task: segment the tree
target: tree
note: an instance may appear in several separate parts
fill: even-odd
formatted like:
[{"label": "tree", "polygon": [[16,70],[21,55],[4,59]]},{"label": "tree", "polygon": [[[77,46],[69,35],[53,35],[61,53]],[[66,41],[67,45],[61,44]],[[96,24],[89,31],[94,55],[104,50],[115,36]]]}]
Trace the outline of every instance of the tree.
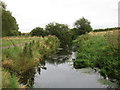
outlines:
[{"label": "tree", "polygon": [[63,24],[55,23],[56,22],[52,23],[48,23],[50,24],[46,25],[45,30],[46,30],[48,34],[53,35],[55,35],[57,38],[58,36],[58,38],[61,42],[61,47],[64,48],[68,48],[69,45],[70,47],[71,41],[71,36],[69,32],[69,29],[67,25]]},{"label": "tree", "polygon": [[2,13],[2,35],[5,36],[9,36],[18,35],[18,28],[19,30],[18,25],[15,18],[12,16],[10,11],[3,10]]},{"label": "tree", "polygon": [[33,29],[30,33],[31,36],[45,36],[46,34],[46,32],[42,29],[44,28],[37,27]]},{"label": "tree", "polygon": [[0,9],[2,6],[2,9],[6,9],[7,5],[3,2],[0,0]]},{"label": "tree", "polygon": [[63,24],[59,24],[59,23],[54,22],[52,23],[48,23],[50,24],[46,25],[45,30],[50,34],[54,35],[59,36],[59,34],[63,31],[67,31],[69,29],[67,25]]},{"label": "tree", "polygon": [[13,17],[11,12],[7,10],[6,9],[6,4],[4,2],[0,1],[0,5],[2,8],[2,36],[10,36],[19,35],[18,29],[19,29],[18,25],[15,18]]},{"label": "tree", "polygon": [[80,34],[78,35],[85,34],[87,32],[93,31],[92,30],[92,28],[89,21],[83,17],[84,18],[82,18],[78,20],[76,20],[76,22],[74,24],[75,28],[79,31],[76,31]]},{"label": "tree", "polygon": [[70,31],[72,39],[73,40],[75,40],[79,35],[79,30],[75,28],[72,28]]}]

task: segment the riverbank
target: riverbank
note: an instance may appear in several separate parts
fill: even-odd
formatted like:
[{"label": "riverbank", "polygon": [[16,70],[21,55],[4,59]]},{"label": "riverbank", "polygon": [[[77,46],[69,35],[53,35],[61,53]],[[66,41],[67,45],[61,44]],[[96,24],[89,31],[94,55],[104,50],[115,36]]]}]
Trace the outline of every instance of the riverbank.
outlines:
[{"label": "riverbank", "polygon": [[91,34],[93,35],[88,34],[82,35],[75,40],[74,42],[76,46],[76,50],[78,51],[77,58],[74,62],[74,66],[75,68],[79,68],[92,67],[92,68],[96,67],[100,69],[100,74],[106,78],[110,78],[108,79],[118,84],[119,86],[120,84],[120,72],[119,65],[120,67],[119,55],[120,57],[119,46],[120,44],[118,40],[120,39],[120,31],[118,30],[116,30],[111,33],[109,32],[103,35],[95,35]]},{"label": "riverbank", "polygon": [[[22,47],[15,46],[11,48],[6,48],[2,50],[2,71],[6,73],[3,73],[3,78],[1,79],[4,79],[5,77],[9,76],[8,78],[6,78],[6,82],[3,81],[5,80],[2,80],[3,86],[3,88],[9,88],[14,87],[9,83],[14,82],[12,83],[17,83],[17,84],[14,85],[17,85],[19,86],[15,86],[17,87],[16,88],[20,86],[18,85],[18,82],[23,84],[24,85],[30,86],[30,82],[32,78],[33,75],[34,77],[35,70],[34,72],[35,67],[37,67],[43,59],[44,58],[46,58],[56,53],[58,48],[59,48],[60,44],[59,40],[54,36],[50,36],[50,35],[43,38],[41,37],[38,38],[37,36],[37,40],[32,40],[32,41],[27,43]],[[32,72],[33,74],[30,73]],[[10,80],[9,77],[11,78]],[[29,77],[30,76],[32,77]]]},{"label": "riverbank", "polygon": [[36,72],[34,78],[33,88],[108,88],[106,87],[111,86],[115,88],[116,86],[116,85],[109,81],[104,79],[103,78],[100,74],[101,73],[95,72],[95,70],[91,68],[89,68],[75,69],[73,65],[73,58],[75,58],[75,56],[76,52],[72,52],[71,54],[66,54],[65,51],[61,51],[65,53],[60,53],[48,59],[45,59],[44,62],[43,67],[46,67],[44,68],[36,69]]}]

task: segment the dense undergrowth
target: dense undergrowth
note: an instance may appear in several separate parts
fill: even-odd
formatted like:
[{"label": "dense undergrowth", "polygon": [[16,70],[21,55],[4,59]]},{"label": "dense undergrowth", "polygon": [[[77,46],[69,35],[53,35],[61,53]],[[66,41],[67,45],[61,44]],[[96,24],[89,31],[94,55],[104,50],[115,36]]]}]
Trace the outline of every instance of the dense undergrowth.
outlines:
[{"label": "dense undergrowth", "polygon": [[[43,58],[47,58],[52,55],[56,53],[58,48],[59,48],[60,44],[60,43],[57,37],[53,36],[49,36],[51,35],[47,36],[43,38],[44,37],[38,37],[40,38],[36,40],[32,40],[31,42],[26,43],[24,47],[16,47],[16,46],[12,48],[6,48],[2,50],[2,59],[3,75],[4,73],[3,78],[7,78],[6,81],[3,80],[3,87],[6,88],[12,88],[13,86],[14,85],[14,87],[18,87],[18,82],[16,81],[22,82],[23,76],[25,80],[26,78],[26,83],[24,80],[24,84],[28,84],[29,82],[28,78],[28,74],[33,71],[35,67],[38,66],[43,59]],[[11,84],[12,81],[14,84]],[[24,77],[25,76],[27,77]]]},{"label": "dense undergrowth", "polygon": [[77,54],[77,58],[74,62],[74,67],[77,68],[92,67],[92,68],[96,67],[100,69],[100,74],[106,78],[107,77],[112,81],[113,81],[119,84],[120,86],[120,68],[119,70],[120,64],[120,58],[119,60],[120,52],[119,48],[120,42],[119,43],[120,37],[120,31],[115,31],[112,33],[107,33],[104,35],[91,35],[87,34],[79,36],[74,42],[76,44],[77,52],[78,52]]}]

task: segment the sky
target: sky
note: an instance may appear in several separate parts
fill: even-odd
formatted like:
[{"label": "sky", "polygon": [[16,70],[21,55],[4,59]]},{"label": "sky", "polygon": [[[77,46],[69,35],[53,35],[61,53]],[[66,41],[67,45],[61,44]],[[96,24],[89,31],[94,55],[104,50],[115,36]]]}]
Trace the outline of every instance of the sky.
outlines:
[{"label": "sky", "polygon": [[19,26],[19,31],[24,32],[29,32],[36,27],[40,27],[45,28],[45,24],[46,25],[51,22],[55,22],[64,24],[68,24],[69,27],[72,28],[75,21],[79,19],[80,18],[84,17],[90,21],[93,28],[93,29],[104,28],[117,27],[118,25],[118,3],[120,0],[1,0],[4,1],[7,5],[7,10],[9,10],[13,13],[12,14],[16,19]]}]

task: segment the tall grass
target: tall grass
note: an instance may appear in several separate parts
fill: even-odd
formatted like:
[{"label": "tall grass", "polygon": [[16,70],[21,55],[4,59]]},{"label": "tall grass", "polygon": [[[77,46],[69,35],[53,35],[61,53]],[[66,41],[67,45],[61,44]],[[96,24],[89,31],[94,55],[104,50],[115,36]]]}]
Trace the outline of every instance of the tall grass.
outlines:
[{"label": "tall grass", "polygon": [[[24,48],[20,47],[9,48],[3,49],[2,53],[3,52],[2,64],[3,68],[19,76],[20,78],[21,79],[26,75],[26,74],[31,72],[31,70],[35,70],[34,69],[43,59],[44,58],[45,58],[51,55],[56,53],[57,51],[57,49],[60,45],[60,43],[57,37],[53,36],[47,36],[43,38],[41,36],[40,38],[36,40],[32,40],[31,42],[26,43],[24,47],[22,47]],[[20,80],[22,81],[23,81],[23,80]]]},{"label": "tall grass", "polygon": [[92,67],[92,68],[96,67],[100,68],[100,72],[102,76],[103,75],[106,79],[107,76],[110,80],[117,82],[120,86],[120,70],[119,68],[120,64],[120,60],[118,58],[120,55],[119,46],[120,44],[118,40],[119,40],[120,36],[120,33],[119,35],[118,31],[114,31],[113,33],[108,33],[103,36],[102,34],[102,36],[98,35],[90,35],[88,34],[78,37],[76,44],[78,49],[77,59],[74,63],[75,68]]},{"label": "tall grass", "polygon": [[9,72],[5,70],[3,70],[2,73],[2,88],[19,88],[18,78],[14,75],[11,76]]},{"label": "tall grass", "polygon": [[28,42],[31,42],[33,40],[39,40],[39,37],[3,37],[2,40],[2,47],[12,46],[14,42],[15,45],[20,44],[24,44]]}]

